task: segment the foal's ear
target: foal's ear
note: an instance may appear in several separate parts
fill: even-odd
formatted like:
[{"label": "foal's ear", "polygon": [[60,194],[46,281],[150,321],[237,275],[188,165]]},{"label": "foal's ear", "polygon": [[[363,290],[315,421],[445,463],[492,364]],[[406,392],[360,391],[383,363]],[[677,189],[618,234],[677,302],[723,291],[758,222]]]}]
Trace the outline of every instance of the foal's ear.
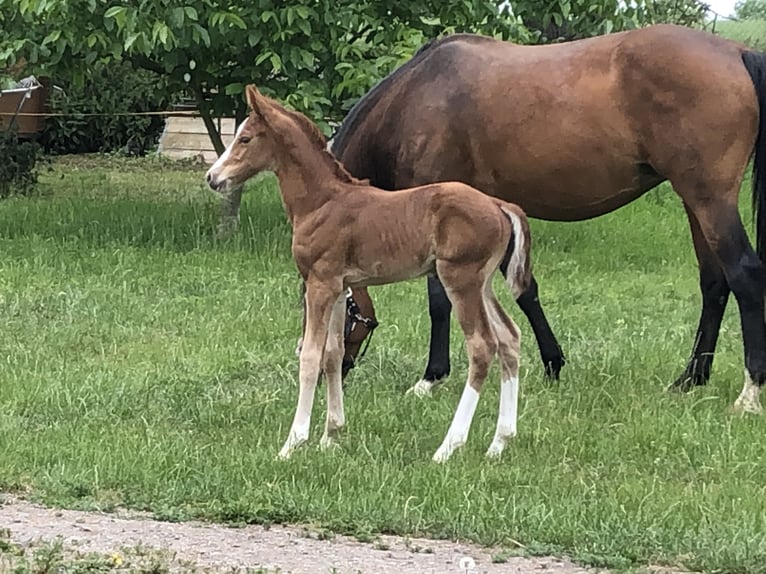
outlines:
[{"label": "foal's ear", "polygon": [[263,99],[261,94],[253,83],[246,86],[246,94],[247,102],[250,107],[258,116],[262,117],[264,116],[262,108]]},{"label": "foal's ear", "polygon": [[248,84],[246,87],[246,98],[249,105],[254,109],[257,107],[257,102],[261,95],[257,88],[254,84]]}]

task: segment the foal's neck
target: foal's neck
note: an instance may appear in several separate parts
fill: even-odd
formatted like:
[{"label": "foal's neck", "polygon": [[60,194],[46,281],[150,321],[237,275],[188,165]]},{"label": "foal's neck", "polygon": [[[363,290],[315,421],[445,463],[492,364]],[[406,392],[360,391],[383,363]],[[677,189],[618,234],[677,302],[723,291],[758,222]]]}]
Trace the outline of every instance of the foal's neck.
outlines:
[{"label": "foal's neck", "polygon": [[[301,145],[293,145],[285,148],[275,171],[278,178],[283,202],[290,222],[294,227],[299,219],[308,215],[330,201],[341,183],[330,164],[331,158],[325,156],[324,150],[317,149],[306,140],[305,146],[301,140]],[[295,139],[306,137],[301,134]]]}]

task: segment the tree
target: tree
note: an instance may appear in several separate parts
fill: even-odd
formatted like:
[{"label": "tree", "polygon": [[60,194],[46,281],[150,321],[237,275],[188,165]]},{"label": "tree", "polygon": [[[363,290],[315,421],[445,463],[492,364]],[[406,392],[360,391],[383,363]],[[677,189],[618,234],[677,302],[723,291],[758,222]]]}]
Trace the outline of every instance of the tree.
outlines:
[{"label": "tree", "polygon": [[59,71],[86,81],[88,67],[96,61],[128,59],[139,66],[167,76],[169,89],[193,93],[218,153],[224,148],[212,117],[231,114],[243,119],[246,109],[242,94],[245,83],[256,82],[265,92],[310,115],[327,131],[326,119],[340,119],[344,110],[376,81],[408,57],[429,37],[451,30],[474,30],[524,40],[524,27],[506,18],[500,1],[474,0],[452,3],[435,1],[411,2],[304,0],[257,0],[222,3],[207,0],[0,0],[0,66],[18,57],[25,57],[31,69],[54,75]]},{"label": "tree", "polygon": [[741,20],[766,20],[766,0],[741,0],[735,4],[735,16]]},{"label": "tree", "polygon": [[310,115],[328,133],[328,120],[339,120],[352,103],[423,44],[425,40],[445,32],[470,31],[490,34],[522,43],[537,43],[591,36],[631,28],[655,21],[696,22],[704,11],[699,0],[541,0],[518,0],[511,5],[507,0],[420,1],[346,0],[235,0],[225,3],[208,0],[0,0],[0,68],[23,58],[32,72],[79,78],[84,83],[91,64],[124,59],[165,76],[171,93],[189,92],[195,98],[216,150],[221,153],[224,147],[212,117],[224,115],[243,119],[246,109],[242,94],[245,83],[256,82],[263,91]]},{"label": "tree", "polygon": [[547,43],[559,41],[566,41],[630,29],[657,23],[673,23],[688,26],[701,26],[704,22],[709,6],[700,0],[636,0],[629,2],[618,0],[553,0],[527,0],[514,3],[514,14],[519,16],[536,43]]}]

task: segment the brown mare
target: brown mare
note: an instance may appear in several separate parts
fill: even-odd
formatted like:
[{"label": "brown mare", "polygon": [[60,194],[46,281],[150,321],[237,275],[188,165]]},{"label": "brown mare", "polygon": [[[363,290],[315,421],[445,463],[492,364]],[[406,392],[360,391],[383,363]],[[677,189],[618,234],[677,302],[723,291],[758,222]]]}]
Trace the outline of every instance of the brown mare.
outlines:
[{"label": "brown mare", "polygon": [[[766,56],[711,34],[678,26],[661,25],[556,45],[520,46],[476,35],[452,35],[426,44],[412,59],[388,76],[356,104],[333,139],[330,148],[350,173],[388,191],[447,179],[462,181],[488,194],[519,204],[530,217],[562,221],[582,220],[602,215],[629,203],[667,179],[685,205],[699,266],[702,309],[690,361],[672,386],[685,391],[708,380],[720,326],[730,291],[739,305],[746,368],[744,389],[735,405],[742,410],[760,412],[759,392],[766,376],[766,327],[764,323],[764,299],[766,238]],[[425,391],[449,372],[449,302],[437,277],[428,280],[432,326],[429,363],[419,389]],[[546,369],[555,377],[563,364],[563,354],[544,316],[534,280],[517,301],[532,325]],[[752,250],[736,207],[743,173],[753,152],[758,255]],[[364,314],[373,312],[365,289],[353,290]],[[347,341],[347,360],[352,360],[359,347]]]},{"label": "brown mare", "polygon": [[466,441],[484,379],[495,354],[503,365],[497,431],[486,455],[499,456],[516,430],[520,333],[512,319],[504,312],[492,290],[492,275],[499,267],[515,295],[527,288],[531,275],[529,265],[529,230],[526,216],[517,206],[485,195],[459,182],[436,183],[391,194],[352,177],[326,149],[326,141],[314,124],[300,113],[290,111],[260,93],[251,84],[246,91],[251,114],[239,127],[232,143],[207,173],[207,182],[215,191],[237,186],[263,170],[274,171],[278,176],[283,203],[293,230],[292,253],[306,287],[306,324],[300,358],[300,389],[295,418],[279,457],[288,458],[296,447],[307,440],[315,389],[321,370],[327,377],[327,417],[321,447],[329,447],[345,421],[341,380],[347,289],[397,282],[438,272],[453,305],[466,339],[469,359],[468,380],[445,439],[433,457],[441,463]]}]

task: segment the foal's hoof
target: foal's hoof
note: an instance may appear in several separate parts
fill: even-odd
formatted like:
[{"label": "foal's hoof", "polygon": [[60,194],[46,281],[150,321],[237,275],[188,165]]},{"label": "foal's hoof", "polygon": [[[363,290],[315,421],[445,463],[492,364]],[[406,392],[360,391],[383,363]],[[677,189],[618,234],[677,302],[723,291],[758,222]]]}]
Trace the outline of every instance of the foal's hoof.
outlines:
[{"label": "foal's hoof", "polygon": [[333,436],[323,435],[320,440],[319,446],[320,450],[325,451],[330,451],[328,450],[339,448],[339,445],[337,441]]},{"label": "foal's hoof", "polygon": [[504,450],[504,444],[500,445],[493,442],[488,449],[485,454],[486,458],[491,459],[498,459],[501,457]]},{"label": "foal's hoof", "polygon": [[440,464],[448,461],[455,452],[465,444],[465,439],[460,439],[456,442],[446,441],[442,443],[435,453],[432,458],[433,461]]},{"label": "foal's hoof", "polygon": [[436,452],[433,456],[432,459],[435,463],[440,464],[446,463],[449,459],[451,454],[452,453],[440,448]]},{"label": "foal's hoof", "polygon": [[277,456],[277,460],[288,460],[292,455],[295,451],[298,448],[306,442],[306,438],[293,438],[292,440],[290,439],[284,444],[282,448],[279,452]]}]

